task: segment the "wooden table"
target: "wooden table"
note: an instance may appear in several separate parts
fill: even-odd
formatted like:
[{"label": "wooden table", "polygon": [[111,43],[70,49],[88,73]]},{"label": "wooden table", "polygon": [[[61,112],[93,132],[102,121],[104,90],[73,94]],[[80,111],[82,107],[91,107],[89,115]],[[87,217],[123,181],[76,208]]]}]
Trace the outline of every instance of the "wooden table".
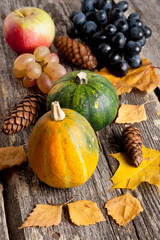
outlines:
[{"label": "wooden table", "polygon": [[[141,184],[131,193],[140,200],[144,211],[132,221],[124,227],[119,227],[106,213],[104,206],[105,202],[112,198],[123,194],[126,191],[119,189],[109,191],[112,185],[111,179],[118,166],[118,162],[107,154],[120,152],[121,134],[126,124],[117,124],[113,123],[97,133],[100,147],[100,157],[97,169],[89,181],[82,186],[76,188],[65,190],[51,188],[40,181],[38,179],[26,163],[18,167],[14,167],[0,172],[0,240],[50,240],[54,239],[67,240],[109,240],[118,239],[135,240],[139,239],[143,240],[160,240],[160,200],[157,187],[146,183]],[[0,124],[6,116],[30,91],[22,86],[21,81],[15,79],[11,72],[13,63],[17,55],[9,48],[3,36],[2,28],[3,20],[12,10],[26,6],[32,6],[41,8],[49,13],[54,20],[56,27],[56,36],[66,34],[66,28],[70,25],[69,14],[74,10],[80,10],[80,0],[75,1],[69,0],[48,0],[44,1],[34,0],[28,1],[24,0],[12,1],[3,0],[0,4],[1,19],[0,26],[0,104]],[[60,225],[56,227],[42,228],[35,227],[18,230],[36,204],[41,203],[47,203],[47,200],[54,203],[64,202],[72,197],[74,196],[75,200],[86,199],[96,201],[103,214],[106,218],[106,222],[99,223],[86,227],[77,227],[71,223],[66,210],[62,215],[62,221]],[[143,144],[147,147],[160,150],[160,146],[159,142],[160,136],[160,118],[157,114],[160,110],[160,104],[157,97],[160,96],[158,88],[147,96],[145,92],[133,91],[129,94],[124,94],[120,96],[120,103],[131,104],[141,104],[149,100],[155,100],[145,105],[148,119],[146,121],[136,124],[140,129],[143,136]],[[140,14],[144,23],[152,28],[153,33],[152,37],[148,40],[143,52],[143,56],[147,58],[152,62],[154,66],[160,66],[160,15],[159,0],[133,0],[129,0],[130,6],[128,13],[135,11]],[[21,145],[27,143],[32,127],[31,127],[18,134],[9,136],[0,133],[0,147]],[[68,72],[74,69],[73,65],[69,65],[61,59],[61,63],[64,64]],[[57,51],[52,43],[51,50]]]}]

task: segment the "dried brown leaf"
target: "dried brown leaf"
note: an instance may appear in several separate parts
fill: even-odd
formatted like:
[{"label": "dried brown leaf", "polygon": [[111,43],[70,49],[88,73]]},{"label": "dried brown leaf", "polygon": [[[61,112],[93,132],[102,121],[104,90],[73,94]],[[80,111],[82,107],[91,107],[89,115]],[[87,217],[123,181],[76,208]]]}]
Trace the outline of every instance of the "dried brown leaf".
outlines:
[{"label": "dried brown leaf", "polygon": [[58,206],[53,206],[45,204],[38,204],[37,203],[36,208],[33,209],[33,211],[19,229],[25,228],[26,227],[30,227],[37,226],[42,227],[57,226],[61,221],[62,205]]},{"label": "dried brown leaf", "polygon": [[147,91],[147,95],[148,94],[154,90],[158,85],[158,84],[160,81],[160,77],[154,67],[152,67],[152,63],[147,59],[142,58],[142,63],[141,67],[136,69],[130,68],[126,76],[122,77],[117,77],[110,73],[108,69],[106,68],[104,68],[99,71],[94,71],[97,73],[105,77],[113,84],[117,91],[118,95],[120,95],[124,93],[128,93],[134,88],[136,88],[142,91]]},{"label": "dried brown leaf", "polygon": [[128,192],[127,191],[124,195],[116,197],[110,200],[105,204],[105,208],[107,208],[108,212],[108,213],[119,225],[120,226],[124,226],[130,221],[136,217],[139,213],[143,211],[143,208],[142,208],[140,203],[139,200],[134,197]]},{"label": "dried brown leaf", "polygon": [[5,168],[14,166],[15,165],[20,165],[22,163],[27,161],[27,156],[24,150],[23,145],[21,146],[15,147],[11,146],[13,147],[8,147],[0,148],[0,170]]},{"label": "dried brown leaf", "polygon": [[137,123],[142,121],[146,121],[147,119],[146,112],[144,106],[144,104],[140,105],[132,105],[122,104],[118,111],[118,116],[115,121],[115,123],[120,123],[118,124],[125,123],[132,123],[130,124]]},{"label": "dried brown leaf", "polygon": [[69,213],[71,220],[74,224],[79,226],[81,225],[86,226],[97,223],[98,222],[102,221],[106,221],[96,203],[88,200],[81,200],[68,204]]}]

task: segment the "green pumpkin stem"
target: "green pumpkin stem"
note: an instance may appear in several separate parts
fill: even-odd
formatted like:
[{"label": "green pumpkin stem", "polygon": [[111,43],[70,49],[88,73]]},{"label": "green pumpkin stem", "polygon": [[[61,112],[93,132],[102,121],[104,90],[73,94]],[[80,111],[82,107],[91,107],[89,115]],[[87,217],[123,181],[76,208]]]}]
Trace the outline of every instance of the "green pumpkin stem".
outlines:
[{"label": "green pumpkin stem", "polygon": [[58,101],[55,101],[51,103],[51,119],[54,121],[60,121],[64,119],[65,118],[65,114],[61,108],[60,105]]},{"label": "green pumpkin stem", "polygon": [[75,82],[78,84],[87,84],[88,82],[88,78],[86,73],[82,71],[78,73],[76,77]]}]

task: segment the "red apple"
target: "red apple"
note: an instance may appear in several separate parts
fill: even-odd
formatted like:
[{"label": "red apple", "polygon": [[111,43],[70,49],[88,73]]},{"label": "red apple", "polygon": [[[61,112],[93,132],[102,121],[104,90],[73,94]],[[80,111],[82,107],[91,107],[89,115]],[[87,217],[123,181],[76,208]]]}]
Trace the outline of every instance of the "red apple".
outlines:
[{"label": "red apple", "polygon": [[36,47],[40,46],[44,46],[49,47],[53,41],[55,34],[55,26],[53,21],[49,14],[41,9],[32,7],[24,7],[24,8],[16,10],[10,13],[5,19],[3,25],[3,33],[6,40],[8,44],[13,50],[19,54],[24,53],[32,53]]}]

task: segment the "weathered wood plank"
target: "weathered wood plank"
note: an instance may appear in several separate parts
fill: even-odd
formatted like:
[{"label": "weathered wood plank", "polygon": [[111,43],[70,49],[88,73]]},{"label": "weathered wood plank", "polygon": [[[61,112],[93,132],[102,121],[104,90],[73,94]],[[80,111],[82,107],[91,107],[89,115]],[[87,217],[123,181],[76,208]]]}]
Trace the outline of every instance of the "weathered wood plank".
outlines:
[{"label": "weathered wood plank", "polygon": [[[151,239],[153,238],[158,239],[160,227],[159,219],[160,220],[159,214],[157,214],[160,210],[159,205],[160,201],[157,188],[146,183],[142,183],[141,185],[136,188],[133,192],[133,196],[137,197],[141,202],[144,209],[144,212],[133,221],[134,226],[136,230],[137,236],[140,239]],[[108,155],[112,149],[112,153],[122,151],[121,142],[122,131],[127,124],[115,124],[110,128],[108,127],[98,133],[99,138],[101,143],[101,149],[108,161],[112,173],[114,173],[117,168],[118,164],[116,160]],[[148,120],[135,125],[139,128],[142,134],[143,143],[146,147],[158,149],[159,151],[159,141],[160,133],[158,127],[156,127],[154,121],[158,118],[156,115],[156,109],[160,107],[159,103],[155,102],[155,107],[153,103],[148,103],[149,105],[146,104],[146,111],[148,116]],[[148,101],[151,97],[155,98],[154,94],[150,94],[150,98],[137,91],[135,96],[135,93],[125,94],[121,98],[121,103],[130,104],[140,104]]]},{"label": "weathered wood plank", "polygon": [[3,237],[4,240],[9,240],[8,231],[7,225],[6,222],[6,217],[4,205],[4,200],[2,192],[3,194],[3,187],[0,183],[0,236],[4,236]]},{"label": "weathered wood plank", "polygon": [[[46,240],[55,239],[56,233],[60,233],[60,240],[94,240],[133,239],[131,240],[143,239],[147,240],[154,239],[159,239],[160,223],[160,201],[157,188],[146,183],[142,184],[133,191],[133,195],[141,201],[144,211],[124,228],[119,227],[106,213],[104,207],[104,203],[108,200],[123,193],[123,191],[119,189],[108,191],[112,185],[110,179],[117,168],[118,164],[116,160],[109,156],[108,153],[121,151],[121,132],[126,124],[112,124],[103,130],[97,133],[99,141],[101,153],[98,166],[94,174],[88,182],[81,186],[76,188],[65,190],[52,188],[39,181],[27,164],[4,171],[3,184],[4,182],[4,195],[7,221],[10,240],[42,240]],[[62,215],[62,222],[58,227],[40,228],[27,228],[23,230],[17,230],[37,203],[47,203],[47,200],[56,203],[64,202],[74,196],[75,200],[86,199],[96,201],[102,212],[106,218],[106,222],[100,223],[87,227],[76,227],[70,222],[66,207]],[[23,87],[20,81],[16,80],[12,75],[11,71],[16,54],[8,47],[4,39],[1,30],[0,35],[0,44],[1,48],[0,55],[1,66],[0,73],[0,102],[1,108],[0,121],[0,125],[4,118],[10,111],[29,91]],[[1,8],[1,20],[12,10],[25,6],[33,6],[41,8],[48,12],[54,19],[56,26],[56,36],[66,34],[66,27],[70,25],[69,14],[74,10],[80,9],[80,1],[63,0],[56,0],[40,1],[34,0],[10,1],[5,0],[0,3]],[[148,121],[137,124],[141,131],[143,136],[143,144],[147,147],[155,148],[160,150],[159,141],[160,137],[158,112],[160,112],[160,105],[156,98],[154,92],[148,96],[140,91],[134,91],[129,94],[123,94],[120,98],[120,103],[137,104],[141,104],[155,98],[155,102],[146,103],[145,107],[147,112]],[[144,23],[153,29],[153,36],[148,40],[143,52],[143,56],[149,58],[156,67],[159,63],[160,53],[158,48],[160,35],[158,22],[160,11],[158,7],[158,0],[144,1],[133,0],[134,2],[130,0],[130,9],[128,12],[138,11],[141,15]],[[1,146],[18,145],[27,143],[32,127],[18,134],[11,136],[5,136],[0,133],[0,140]],[[68,71],[71,71],[74,67],[61,59],[61,62],[66,66]],[[57,51],[53,45],[52,45],[51,50]],[[2,29],[2,22],[0,22],[0,29]]]}]

